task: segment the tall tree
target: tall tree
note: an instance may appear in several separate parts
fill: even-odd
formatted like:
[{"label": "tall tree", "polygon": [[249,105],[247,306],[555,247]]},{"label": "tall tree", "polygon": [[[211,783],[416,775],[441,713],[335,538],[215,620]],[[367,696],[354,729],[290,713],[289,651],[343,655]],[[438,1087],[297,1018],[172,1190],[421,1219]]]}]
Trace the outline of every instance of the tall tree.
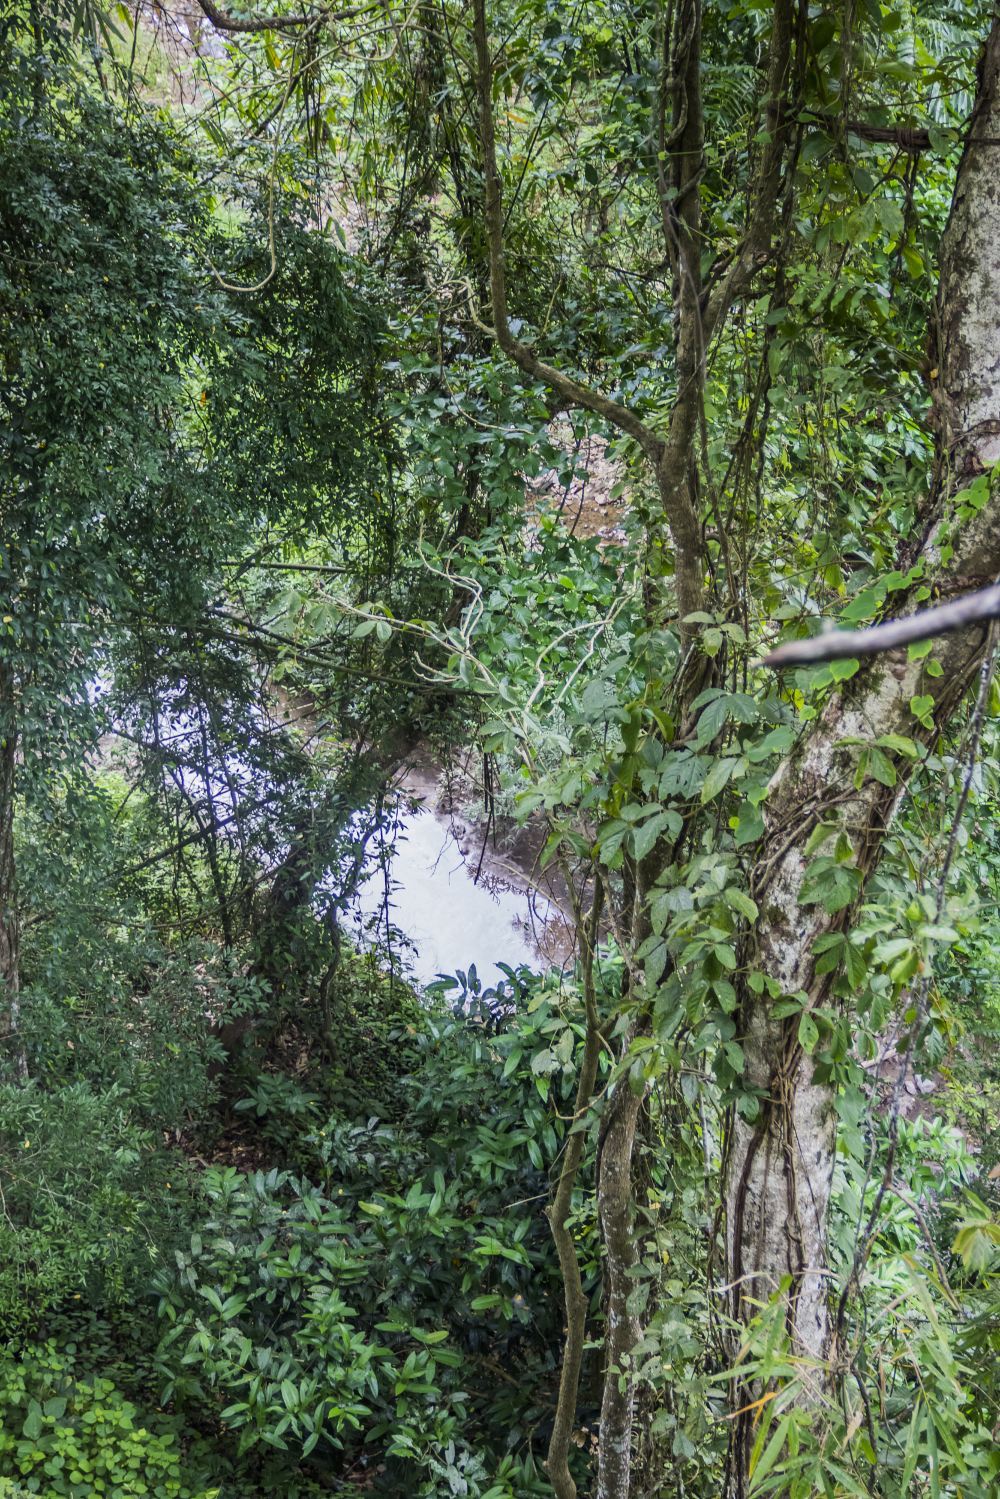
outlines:
[{"label": "tall tree", "polygon": [[[768,831],[757,853],[749,888],[763,915],[753,935],[753,964],[778,982],[782,993],[804,995],[802,1009],[779,1019],[771,998],[744,990],[740,1024],[749,1077],[766,1100],[757,1121],[732,1114],[724,1185],[729,1278],[734,1316],[745,1319],[749,1302],[785,1287],[788,1327],[795,1347],[824,1366],[835,1360],[827,1246],[828,1214],[837,1123],[834,1088],[814,1078],[815,1063],[802,1042],[801,1017],[827,1002],[831,975],[816,973],[819,940],[843,929],[876,861],[915,760],[890,749],[895,776],[868,775],[845,796],[855,774],[851,744],[916,738],[932,743],[955,714],[987,648],[988,632],[981,625],[943,638],[934,653],[941,670],[928,677],[925,656],[909,659],[899,650],[866,666],[830,699],[796,755],[782,763],[766,803]],[[1000,456],[1000,389],[995,362],[1000,330],[997,145],[1000,135],[1000,23],[994,22],[980,61],[977,91],[941,251],[934,340],[934,401],[937,481],[923,518],[919,548],[907,544],[900,562],[945,594],[993,580],[1000,567],[1000,511],[992,475]],[[849,841],[852,899],[844,904],[839,894],[808,900],[809,834],[825,823]],[[743,1495],[753,1423],[744,1416],[738,1428],[732,1491]],[[917,589],[901,593],[896,613],[917,608]]]},{"label": "tall tree", "polygon": [[[242,578],[270,552],[291,553],[319,536],[365,593],[391,574],[398,529],[391,494],[395,444],[381,409],[383,314],[350,284],[340,249],[307,229],[301,197],[273,180],[262,198],[228,184],[234,222],[226,224],[200,180],[203,166],[175,130],[135,103],[120,108],[84,68],[62,8],[12,7],[0,21],[0,264],[1,576],[5,593],[0,639],[0,966],[5,1044],[23,1074],[26,1059],[19,1039],[19,922],[14,833],[15,807],[78,774],[110,722],[104,705],[112,700],[138,776],[150,755],[178,813],[180,851],[192,827],[211,868],[222,929],[228,928],[219,846],[236,847],[234,822],[254,846],[236,884],[244,885],[275,852],[278,810],[292,767],[304,765],[272,705],[274,684],[261,668],[261,649],[290,659],[302,643],[255,627]],[[344,651],[321,654],[322,665],[337,673]],[[233,771],[233,747],[240,739],[243,762]],[[357,672],[369,688],[378,673]]]},{"label": "tall tree", "polygon": [[[502,7],[475,0],[470,38],[446,5],[453,87],[478,120],[477,160],[452,167],[462,215],[480,211],[484,274],[444,256],[439,295],[450,322],[491,341],[528,396],[540,388],[617,440],[634,480],[637,526],[620,573],[628,623],[601,660],[596,646],[616,616],[591,619],[590,652],[573,662],[547,617],[519,621],[537,649],[522,676],[495,650],[477,684],[518,732],[492,739],[520,755],[551,818],[554,848],[583,867],[595,898],[577,911],[589,963],[593,913],[602,907],[625,954],[627,979],[619,1012],[604,1018],[588,995],[588,1048],[576,1110],[599,1125],[598,1213],[603,1237],[604,1365],[597,1485],[598,1499],[625,1499],[632,1487],[636,1345],[639,1339],[636,1143],[656,1068],[677,1073],[677,1034],[694,1035],[698,1071],[714,1047],[713,1085],[725,1111],[718,1192],[734,1357],[764,1303],[773,1295],[810,1399],[837,1373],[828,1236],[838,1083],[849,1060],[854,982],[843,975],[848,932],[914,763],[956,713],[984,651],[982,630],[952,635],[940,651],[776,683],[752,662],[776,615],[800,632],[849,603],[850,618],[917,608],[929,588],[957,591],[994,577],[1000,565],[991,472],[997,460],[995,154],[999,133],[996,25],[987,42],[945,239],[927,375],[932,385],[935,452],[926,494],[889,495],[924,476],[919,438],[892,448],[893,467],[848,435],[841,449],[865,471],[847,497],[830,492],[829,428],[919,421],[914,351],[950,129],[909,115],[908,88],[953,94],[960,64],[914,62],[918,25],[956,25],[947,5],[814,7],[795,0],[713,6],[687,0],[666,7],[520,8],[512,36]],[[560,1499],[575,1493],[568,1457],[584,1316],[568,1227],[577,1154],[560,1173],[551,1221],[566,1275],[568,1340],[549,1470]],[[233,17],[202,3],[212,24],[245,36],[269,30],[298,38],[352,24],[337,12]],[[728,1488],[745,1494],[756,1401],[736,1386]],[[595,1097],[594,1045],[612,1035],[617,1063],[610,1089]],[[406,154],[388,148],[385,177],[405,200]],[[546,742],[559,771],[535,753],[546,706],[558,724]],[[567,703],[576,707],[573,765],[564,766]],[[851,400],[831,423],[825,407],[851,379]],[[553,208],[553,183],[571,193],[577,213]],[[469,683],[471,630],[455,635]],[[358,74],[379,78],[369,53],[359,46]],[[297,79],[279,75],[285,101]],[[480,200],[465,189],[482,172]]]},{"label": "tall tree", "polygon": [[[760,1099],[755,1112],[729,1109],[722,1190],[730,1312],[737,1326],[752,1320],[768,1297],[781,1296],[792,1350],[812,1362],[820,1386],[835,1366],[827,1233],[836,1136],[835,1083],[817,1078],[809,1027],[831,994],[831,968],[816,961],[860,900],[914,761],[910,736],[931,743],[954,714],[983,656],[984,632],[952,635],[929,677],[923,659],[877,661],[828,698],[816,722],[771,779],[765,806],[765,831],[753,855],[748,888],[756,921],[742,946],[735,1033],[745,1061],[743,1084]],[[673,272],[676,394],[665,436],[623,404],[545,362],[510,332],[504,265],[504,222],[494,140],[492,71],[484,0],[476,0],[475,21],[494,335],[522,371],[636,440],[654,471],[660,507],[646,518],[654,543],[662,525],[674,555],[673,588],[682,655],[681,690],[669,702],[684,729],[713,679],[697,649],[720,599],[706,577],[711,566],[697,496],[706,473],[703,429],[709,347],[761,271],[775,263],[779,203],[800,144],[791,110],[803,107],[801,60],[793,73],[796,10],[779,0],[772,14],[758,166],[750,190],[743,236],[701,283],[708,243],[699,205],[705,171],[700,0],[678,6],[660,33],[654,122],[664,250]],[[897,610],[913,609],[930,585],[950,591],[991,579],[1000,565],[996,510],[981,482],[975,505],[954,508],[954,498],[991,470],[1000,453],[994,352],[1000,328],[994,237],[1000,32],[995,25],[986,47],[941,258],[933,370],[937,450],[934,491],[921,508],[921,540],[903,542],[897,572],[921,581],[898,595]],[[628,1356],[641,1331],[630,1298],[638,1252],[630,1222],[629,1185],[641,1094],[621,1084],[603,1124],[598,1194],[605,1247],[607,1365],[596,1493],[603,1499],[623,1499],[629,1493],[633,1387]],[[627,930],[642,992],[631,1034],[645,1030],[664,962],[652,974],[640,959],[649,952],[656,884],[701,814],[686,807],[679,836],[658,840],[634,864]],[[741,1385],[728,1480],[733,1495],[745,1494],[755,1408]],[[838,839],[836,874],[824,888],[811,859],[817,827]],[[855,745],[877,742],[887,747],[888,758],[857,770]],[[557,1493],[576,1492],[559,1453]],[[649,627],[663,620],[663,604],[656,600]]]}]

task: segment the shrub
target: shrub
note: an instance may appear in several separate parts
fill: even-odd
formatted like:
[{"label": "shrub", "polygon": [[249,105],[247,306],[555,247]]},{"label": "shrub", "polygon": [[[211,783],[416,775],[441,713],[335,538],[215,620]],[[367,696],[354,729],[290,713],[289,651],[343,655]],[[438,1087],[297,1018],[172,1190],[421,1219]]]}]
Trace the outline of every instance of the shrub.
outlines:
[{"label": "shrub", "polygon": [[[157,1356],[166,1396],[233,1430],[248,1462],[287,1452],[288,1473],[297,1474],[301,1463],[384,1471],[377,1494],[522,1498],[549,1490],[530,1453],[545,1446],[563,1305],[554,1248],[540,1203],[548,1195],[547,1163],[557,1160],[573,1092],[572,1050],[580,1041],[563,1008],[576,1003],[571,984],[521,978],[501,996],[476,995],[476,1020],[428,1011],[413,1043],[423,1063],[398,1084],[401,1119],[333,1117],[300,1138],[297,1154],[306,1170],[241,1174],[230,1168],[208,1170],[203,1180],[210,1211],[158,1280],[164,1329]],[[596,1282],[594,1225],[582,1217],[577,1228],[589,1283]],[[262,1102],[281,1096],[286,1116],[293,1094],[267,1086]],[[296,1100],[296,1113],[315,1114],[316,1098]]]},{"label": "shrub", "polygon": [[37,1327],[50,1311],[82,1302],[104,1309],[131,1304],[181,1217],[184,1166],[165,1152],[153,1133],[136,1125],[129,1102],[118,1088],[99,1094],[80,1082],[49,1094],[37,1086],[0,1086],[0,1142],[5,1210],[0,1219],[0,1335]]},{"label": "shrub", "polygon": [[213,1499],[219,1493],[186,1479],[176,1423],[167,1418],[145,1416],[106,1378],[77,1374],[72,1350],[61,1351],[51,1341],[16,1360],[9,1352],[0,1363],[0,1496],[28,1495],[51,1499],[89,1499],[101,1495],[111,1499]]}]

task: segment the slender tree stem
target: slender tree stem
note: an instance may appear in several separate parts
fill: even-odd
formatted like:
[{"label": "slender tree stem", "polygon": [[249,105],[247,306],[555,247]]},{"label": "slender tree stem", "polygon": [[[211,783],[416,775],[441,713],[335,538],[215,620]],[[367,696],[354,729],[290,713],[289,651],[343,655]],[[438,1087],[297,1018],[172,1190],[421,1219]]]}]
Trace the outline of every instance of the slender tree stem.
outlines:
[{"label": "slender tree stem", "polygon": [[576,1499],[577,1489],[569,1469],[568,1454],[574,1424],[585,1337],[587,1305],[576,1247],[568,1222],[586,1139],[586,1115],[593,1099],[602,1041],[596,999],[594,976],[600,914],[603,901],[603,884],[598,880],[591,909],[584,929],[583,984],[587,1031],[575,1102],[574,1120],[563,1155],[557,1189],[547,1214],[561,1269],[566,1307],[566,1332],[556,1413],[547,1456],[547,1470],[557,1499]]}]

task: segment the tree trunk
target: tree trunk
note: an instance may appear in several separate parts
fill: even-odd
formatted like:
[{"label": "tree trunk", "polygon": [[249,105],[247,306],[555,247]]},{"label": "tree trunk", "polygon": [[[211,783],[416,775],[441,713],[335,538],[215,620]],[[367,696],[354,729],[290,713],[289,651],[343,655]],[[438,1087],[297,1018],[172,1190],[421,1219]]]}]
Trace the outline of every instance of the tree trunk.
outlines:
[{"label": "tree trunk", "polygon": [[632,1171],[636,1132],[644,1095],[633,1092],[627,1074],[620,1079],[611,1103],[599,1150],[598,1175],[598,1206],[604,1261],[606,1327],[604,1338],[605,1373],[600,1422],[599,1464],[595,1499],[629,1499],[631,1472],[631,1451],[635,1388],[629,1361],[642,1332],[638,1318],[629,1308],[629,1296],[636,1284],[631,1274],[639,1259],[633,1220]]},{"label": "tree trunk", "polygon": [[556,1499],[576,1499],[577,1489],[569,1467],[569,1450],[572,1437],[584,1351],[588,1302],[584,1288],[576,1244],[568,1222],[584,1153],[586,1116],[592,1105],[602,1045],[594,979],[594,968],[604,888],[598,883],[589,917],[584,925],[585,947],[582,957],[584,1000],[587,1026],[584,1053],[579,1074],[574,1115],[574,1126],[567,1140],[556,1191],[547,1213],[563,1279],[566,1314],[566,1331],[556,1411],[547,1457],[547,1469]]},{"label": "tree trunk", "polygon": [[[631,1358],[643,1332],[638,1315],[630,1309],[630,1298],[637,1284],[633,1275],[641,1257],[635,1228],[634,1169],[636,1137],[645,1097],[645,1084],[637,1089],[627,1067],[617,1081],[603,1125],[599,1144],[596,1189],[603,1256],[605,1318],[604,1353],[605,1364],[595,1499],[630,1499],[635,1386]],[[636,952],[650,933],[648,897],[667,854],[661,845],[634,866],[631,949]],[[622,1055],[627,1059],[634,1038],[649,1032],[648,1012],[640,1011],[640,1017],[623,1038]],[[629,974],[629,983],[642,982],[638,975]]]},{"label": "tree trunk", "polygon": [[[891,790],[869,776],[853,791],[857,749],[843,743],[854,736],[868,743],[889,732],[929,741],[956,709],[982,658],[986,633],[981,627],[940,639],[933,652],[944,672],[933,678],[901,651],[877,659],[848,681],[830,701],[801,746],[778,770],[765,805],[767,828],[751,881],[761,918],[748,964],[777,981],[783,994],[805,992],[810,1008],[825,1002],[828,977],[816,977],[813,951],[816,938],[844,927],[851,908],[829,915],[821,906],[800,904],[808,835],[821,822],[834,822],[850,838],[861,884],[876,861],[912,761],[895,756],[898,783]],[[836,1127],[833,1089],[814,1080],[812,1062],[798,1043],[799,1014],[777,1020],[767,990],[743,996],[742,1025],[748,1080],[763,1093],[760,1114],[752,1124],[735,1114],[728,1130],[724,1187],[730,1311],[742,1323],[788,1279],[782,1294],[786,1324],[793,1347],[821,1384],[833,1353],[826,1243]],[[958,591],[993,579],[1000,570],[1000,497],[994,484],[984,504],[961,523],[950,514],[949,500],[1000,459],[1000,30],[995,21],[981,62],[977,98],[940,256],[935,417],[939,448],[938,479],[929,509],[930,522],[916,555],[945,591]],[[752,1436],[752,1418],[735,1422],[729,1492],[746,1494],[746,1463]],[[915,694],[932,697],[934,731],[919,728],[908,705]]]},{"label": "tree trunk", "polygon": [[20,931],[17,904],[16,868],[14,844],[14,812],[18,742],[16,706],[12,679],[8,669],[0,664],[0,1006],[0,1037],[3,1041],[4,1065],[12,1066],[22,1080],[27,1074],[26,1060],[20,1030]]}]

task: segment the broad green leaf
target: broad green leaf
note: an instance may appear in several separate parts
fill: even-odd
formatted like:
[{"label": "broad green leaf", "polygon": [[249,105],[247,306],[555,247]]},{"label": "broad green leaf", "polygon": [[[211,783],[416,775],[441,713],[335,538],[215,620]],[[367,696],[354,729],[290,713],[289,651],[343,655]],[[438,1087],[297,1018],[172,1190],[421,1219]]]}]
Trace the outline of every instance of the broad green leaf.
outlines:
[{"label": "broad green leaf", "polygon": [[738,762],[736,757],[728,757],[715,761],[712,765],[703,784],[700,798],[703,805],[709,803],[722,791],[729,781]]},{"label": "broad green leaf", "polygon": [[798,1040],[804,1051],[811,1054],[819,1040],[819,1029],[812,1015],[807,1011],[801,1015],[797,1032]]}]

